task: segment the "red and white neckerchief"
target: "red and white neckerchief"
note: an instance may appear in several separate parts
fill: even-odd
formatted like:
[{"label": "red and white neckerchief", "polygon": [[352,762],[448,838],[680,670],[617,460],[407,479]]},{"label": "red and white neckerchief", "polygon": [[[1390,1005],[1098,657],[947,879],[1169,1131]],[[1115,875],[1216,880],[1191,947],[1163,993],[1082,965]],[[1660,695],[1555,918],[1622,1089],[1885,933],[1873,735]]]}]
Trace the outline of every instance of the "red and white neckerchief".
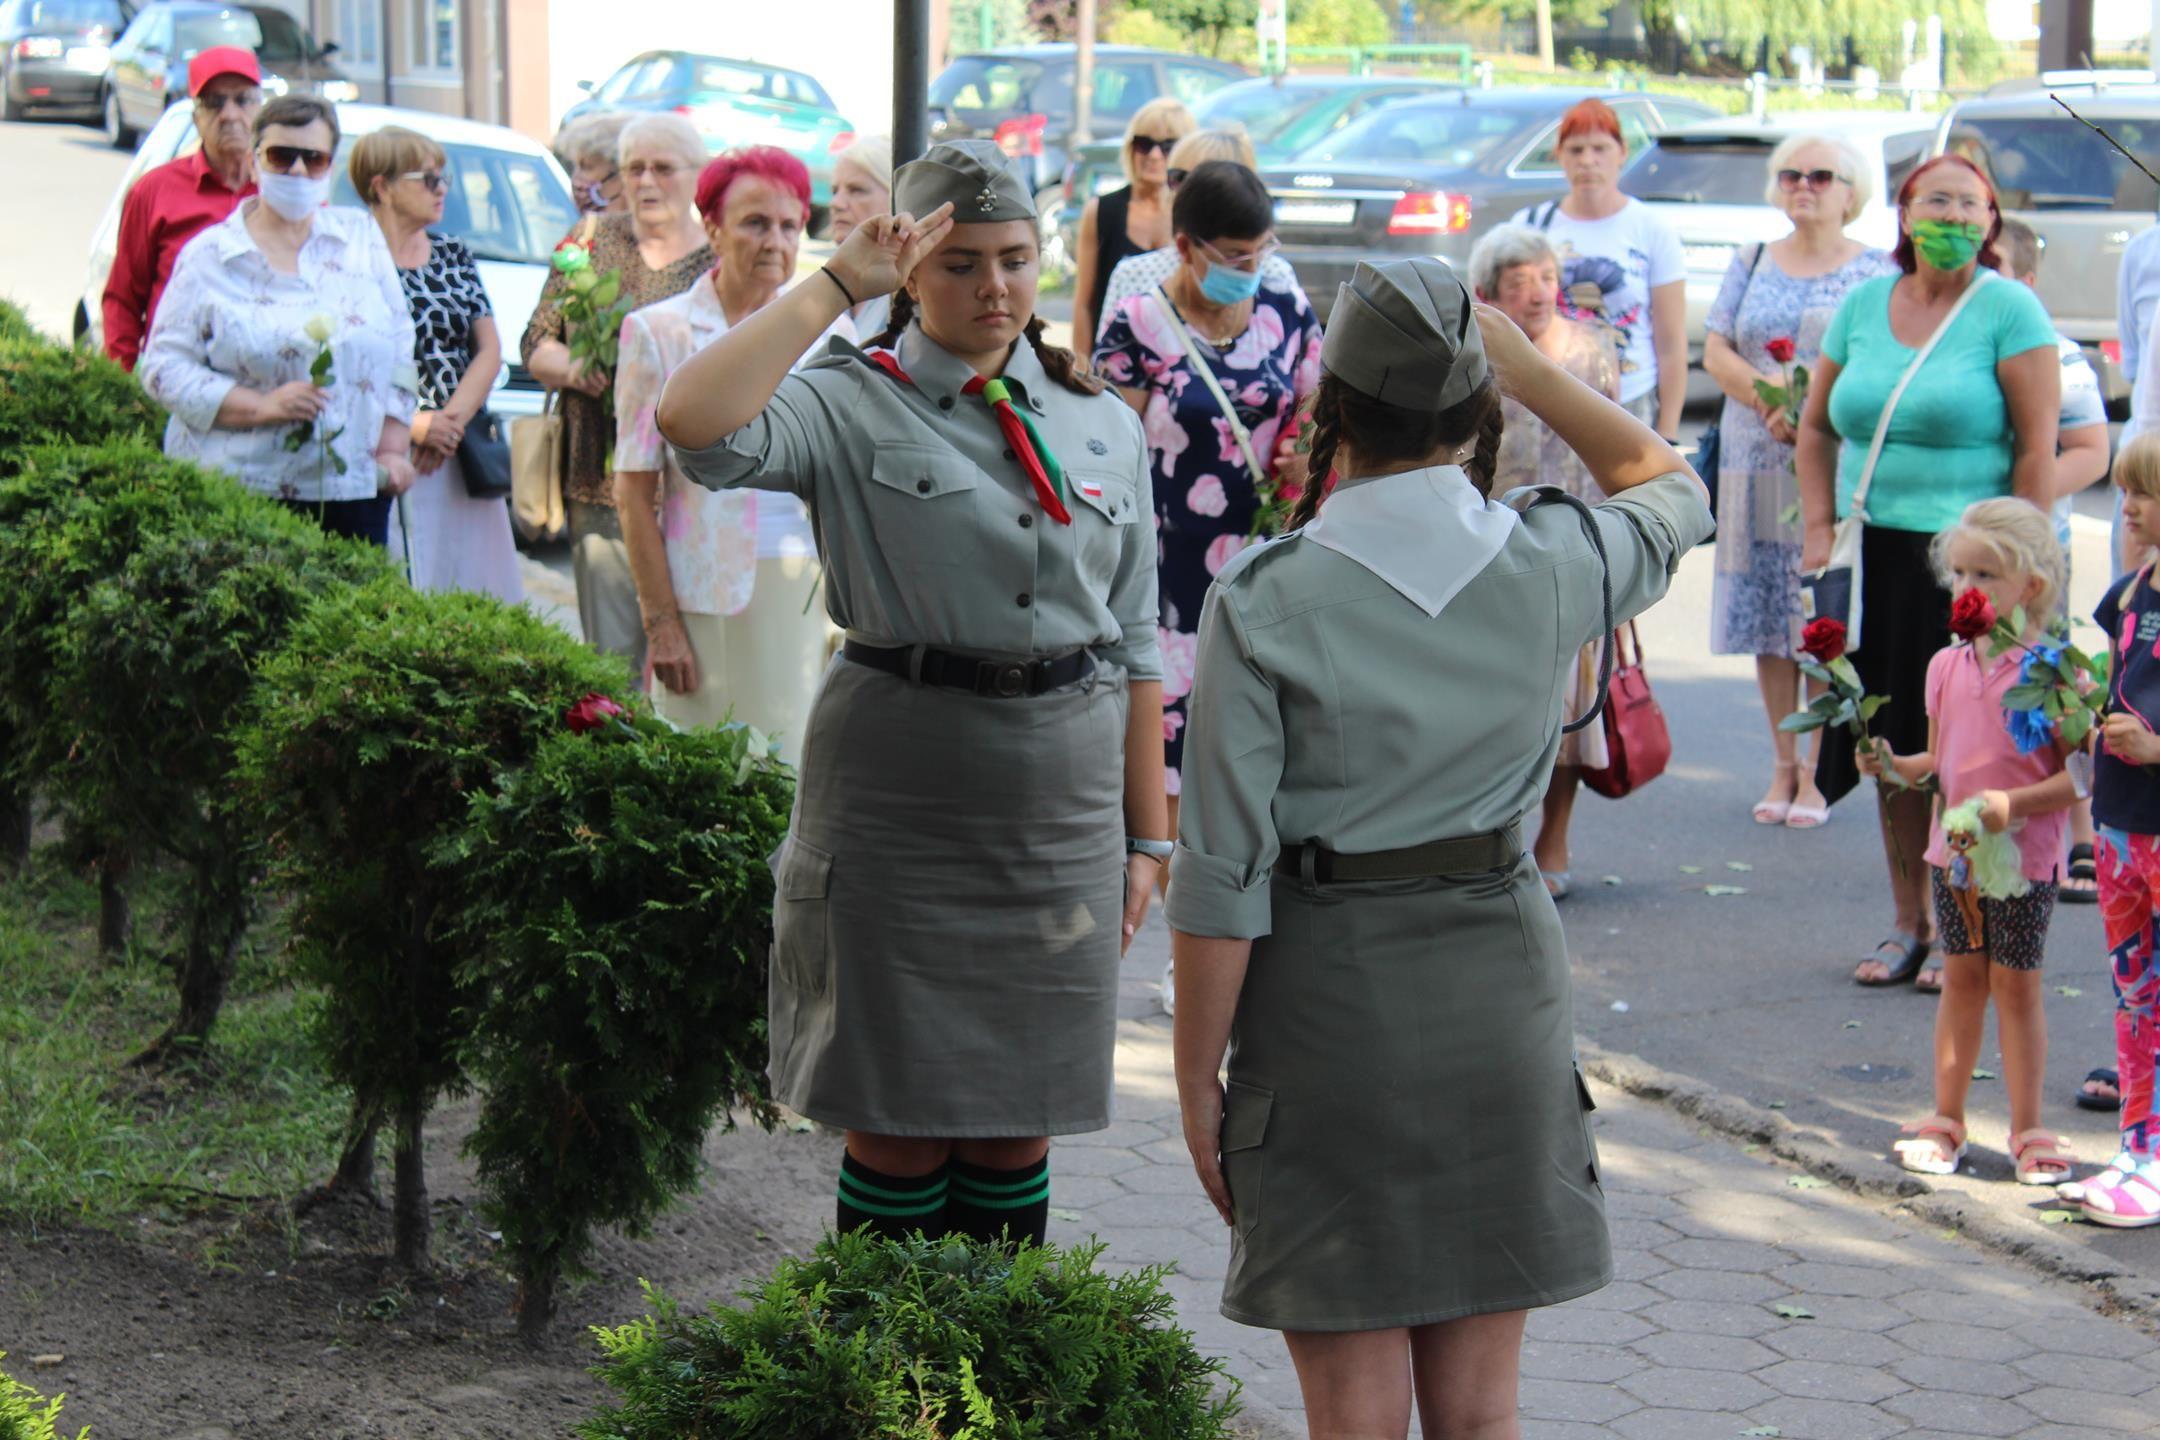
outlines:
[{"label": "red and white neckerchief", "polygon": [[[1065,472],[1031,420],[1014,405],[1007,381],[976,376],[963,387],[962,394],[985,398],[1013,455],[1018,459],[1044,512],[1061,524],[1072,525],[1073,517],[1064,497]],[[891,351],[871,348],[864,352],[871,363],[902,384],[915,385]],[[1098,500],[1101,496],[1100,486],[1082,482],[1082,493]]]}]

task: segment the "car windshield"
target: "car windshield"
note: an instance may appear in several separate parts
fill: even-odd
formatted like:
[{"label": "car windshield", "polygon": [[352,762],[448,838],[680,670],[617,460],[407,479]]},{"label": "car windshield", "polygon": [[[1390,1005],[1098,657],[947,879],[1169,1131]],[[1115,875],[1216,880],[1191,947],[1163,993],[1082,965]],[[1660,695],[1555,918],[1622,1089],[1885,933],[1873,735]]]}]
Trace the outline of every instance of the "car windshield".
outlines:
[{"label": "car windshield", "polygon": [[125,26],[125,16],[115,0],[21,0],[7,10],[6,19],[9,30],[54,33],[85,33],[98,28],[116,33]]},{"label": "car windshield", "polygon": [[696,61],[692,89],[751,97],[785,100],[831,108],[829,99],[810,77],[794,73],[741,65],[723,61]]},{"label": "car windshield", "polygon": [[[1970,159],[1992,177],[2006,209],[2088,209],[2152,213],[2160,201],[2160,186],[2085,125],[2066,116],[2062,118],[1965,118],[1957,122],[1948,139],[1947,151]],[[2112,117],[2095,114],[2092,120],[2152,169],[2160,170],[2160,117]]]},{"label": "car windshield", "polygon": [[1319,88],[1294,88],[1269,84],[1233,87],[1209,98],[1200,108],[1197,117],[1201,128],[1221,128],[1235,125],[1244,127],[1256,148],[1265,148],[1307,115],[1332,98],[1333,91]]},{"label": "car windshield", "polygon": [[1042,67],[1034,63],[990,56],[964,56],[954,61],[935,81],[928,97],[932,108],[955,112],[1008,112],[1026,108],[1033,84],[1042,72]]},{"label": "car windshield", "polygon": [[[463,241],[479,260],[546,265],[556,245],[578,220],[570,193],[542,157],[476,145],[446,144],[446,172],[450,182],[440,231]],[[360,205],[347,173],[350,136],[336,159],[333,204]]]},{"label": "car windshield", "polygon": [[1376,111],[1298,155],[1298,161],[1347,162],[1407,161],[1460,167],[1474,165],[1503,148],[1545,116],[1540,112],[1453,103],[1439,106],[1399,105]]},{"label": "car windshield", "polygon": [[1652,144],[1622,177],[1621,189],[1638,200],[1760,206],[1765,203],[1766,165],[1771,147],[1741,142],[1675,144],[1668,140]]},{"label": "car windshield", "polygon": [[307,60],[311,55],[304,33],[290,16],[281,11],[268,9],[256,10],[234,8],[212,14],[187,14],[178,18],[176,28],[176,48],[183,57],[217,46],[230,45],[253,50],[262,61],[273,64]]}]

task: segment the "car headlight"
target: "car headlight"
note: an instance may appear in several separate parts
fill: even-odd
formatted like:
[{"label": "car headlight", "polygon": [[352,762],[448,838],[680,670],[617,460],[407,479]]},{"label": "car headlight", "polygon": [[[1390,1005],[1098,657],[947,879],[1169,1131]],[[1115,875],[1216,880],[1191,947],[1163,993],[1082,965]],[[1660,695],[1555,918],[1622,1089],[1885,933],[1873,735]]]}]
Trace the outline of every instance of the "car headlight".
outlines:
[{"label": "car headlight", "polygon": [[322,98],[333,103],[357,103],[360,98],[359,87],[355,83],[345,80],[323,81],[319,87],[319,92]]}]

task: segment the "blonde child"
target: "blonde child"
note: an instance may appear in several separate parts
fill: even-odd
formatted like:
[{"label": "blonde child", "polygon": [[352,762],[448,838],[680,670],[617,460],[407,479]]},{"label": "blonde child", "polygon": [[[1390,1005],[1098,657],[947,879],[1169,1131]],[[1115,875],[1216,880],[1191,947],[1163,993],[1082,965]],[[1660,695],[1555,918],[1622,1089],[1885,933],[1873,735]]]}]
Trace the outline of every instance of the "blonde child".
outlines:
[{"label": "blonde child", "polygon": [[[2095,756],[2094,797],[2101,907],[2115,988],[2121,1149],[2105,1171],[2063,1192],[2081,1202],[2086,1219],[2125,1229],[2160,1223],[2160,1161],[2155,1160],[2154,1071],[2160,1044],[2160,974],[2154,958],[2154,926],[2160,914],[2160,769],[2160,738],[2153,733],[2160,719],[2160,587],[2150,560],[2111,587],[2093,616],[2111,640],[2111,678],[2107,716]],[[2124,537],[2141,552],[2160,543],[2160,433],[2147,433],[2125,445],[2115,464],[2115,482],[2123,494]]]},{"label": "blonde child", "polygon": [[[2058,745],[2022,754],[2006,726],[2002,697],[2018,682],[2025,651],[2014,647],[1991,659],[1985,636],[1951,644],[1935,654],[1926,676],[1929,751],[1887,758],[1887,766],[1910,785],[1934,778],[1941,792],[1927,852],[1943,958],[1938,970],[1941,994],[1934,1039],[1937,1114],[1909,1127],[1894,1149],[1903,1167],[1926,1174],[1954,1174],[1966,1153],[1965,1103],[1991,997],[1995,1005],[2011,1114],[2009,1147],[2020,1183],[2050,1186],[2069,1178],[2070,1158],[2061,1138],[2039,1128],[2046,1041],[2040,967],[2059,884],[2067,813],[2076,796]],[[2026,645],[2041,640],[2064,583],[2065,560],[2048,515],[2024,500],[2005,498],[1975,503],[1933,543],[1934,568],[1954,596],[1978,590],[2005,620],[2023,608]],[[1987,833],[2011,832],[2028,893],[2015,898],[1964,897],[1977,903],[1980,933],[1974,933],[1948,873],[1953,859],[1942,820],[1943,812],[1976,800]],[[1880,775],[1885,763],[1863,748],[1861,769]]]}]

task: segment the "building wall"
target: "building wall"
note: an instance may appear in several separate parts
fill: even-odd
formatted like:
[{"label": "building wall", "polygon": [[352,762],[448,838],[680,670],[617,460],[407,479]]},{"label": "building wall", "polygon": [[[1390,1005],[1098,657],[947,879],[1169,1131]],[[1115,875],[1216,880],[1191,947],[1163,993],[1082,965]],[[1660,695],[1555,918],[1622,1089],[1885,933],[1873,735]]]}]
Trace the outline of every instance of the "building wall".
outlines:
[{"label": "building wall", "polygon": [[304,0],[293,0],[292,8],[308,22],[320,40],[337,40],[341,51],[333,58],[361,88],[363,100],[378,104],[386,98],[398,106],[497,122],[504,111],[504,0]]}]

